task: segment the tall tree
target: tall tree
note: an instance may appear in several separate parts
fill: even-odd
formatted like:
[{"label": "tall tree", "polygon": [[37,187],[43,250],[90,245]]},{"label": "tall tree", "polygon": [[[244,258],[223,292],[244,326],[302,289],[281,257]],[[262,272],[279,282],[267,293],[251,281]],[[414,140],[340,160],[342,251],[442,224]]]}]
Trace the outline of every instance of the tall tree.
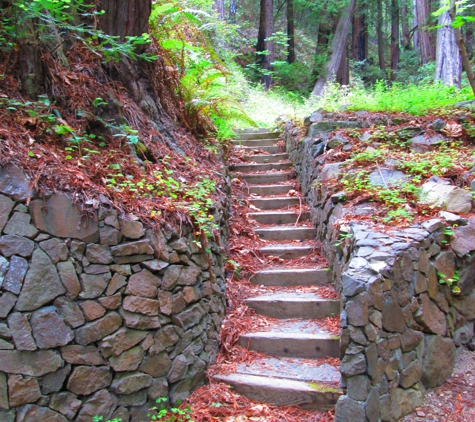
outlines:
[{"label": "tall tree", "polygon": [[[475,75],[472,69],[469,56],[466,47],[461,27],[457,24],[453,26],[456,41],[459,51],[463,67],[466,73],[467,78],[471,86],[473,92],[475,95]],[[452,20],[456,19],[458,13],[455,0],[451,0],[450,5],[450,12]]]},{"label": "tall tree", "polygon": [[367,58],[368,42],[368,36],[365,17],[364,13],[360,9],[359,13],[354,15],[352,22],[352,56],[353,60],[357,61],[362,62]]},{"label": "tall tree", "polygon": [[[437,35],[436,62],[435,80],[440,81],[446,85],[460,87],[462,68],[462,62],[456,40],[454,28],[452,26],[453,20],[449,10],[447,10],[439,16]],[[441,0],[441,7],[446,6],[446,0]]]},{"label": "tall tree", "polygon": [[229,23],[235,24],[236,22],[237,4],[237,0],[230,0],[229,7]]},{"label": "tall tree", "polygon": [[224,20],[225,18],[225,11],[224,0],[214,0],[214,5],[213,7],[217,14],[218,18],[218,20]]},{"label": "tall tree", "polygon": [[295,32],[294,11],[293,0],[287,0],[287,26],[288,48],[288,54],[287,59],[288,63],[292,63],[296,61],[295,48]]},{"label": "tall tree", "polygon": [[431,34],[428,30],[428,21],[430,14],[430,6],[428,0],[415,0],[415,10],[417,18],[417,22],[418,44],[420,49],[422,64],[426,64],[430,62],[435,60],[435,51],[434,40]]},{"label": "tall tree", "polygon": [[322,95],[326,84],[334,81],[341,64],[343,58],[346,51],[349,29],[354,11],[355,10],[356,0],[351,0],[347,7],[343,11],[338,22],[337,28],[334,35],[331,48],[332,52],[330,60],[325,66],[322,74],[319,78],[312,92],[312,95],[317,96]]},{"label": "tall tree", "polygon": [[409,27],[409,22],[408,9],[407,0],[403,0],[401,10],[401,19],[402,43],[404,50],[408,50],[411,49],[411,39]]},{"label": "tall tree", "polygon": [[260,0],[260,19],[258,37],[256,48],[257,60],[263,72],[262,81],[267,89],[272,85],[272,79],[270,73],[275,54],[274,47],[274,41],[269,39],[273,33],[273,0]]},{"label": "tall tree", "polygon": [[380,69],[386,74],[386,68],[384,52],[384,46],[383,23],[383,14],[382,1],[377,0],[377,10],[376,29],[377,37],[378,57],[378,61]]},{"label": "tall tree", "polygon": [[391,0],[391,35],[390,58],[390,67],[391,71],[390,76],[390,80],[395,80],[399,63],[400,55],[399,37],[400,33],[399,31],[400,17],[399,4],[398,0]]}]

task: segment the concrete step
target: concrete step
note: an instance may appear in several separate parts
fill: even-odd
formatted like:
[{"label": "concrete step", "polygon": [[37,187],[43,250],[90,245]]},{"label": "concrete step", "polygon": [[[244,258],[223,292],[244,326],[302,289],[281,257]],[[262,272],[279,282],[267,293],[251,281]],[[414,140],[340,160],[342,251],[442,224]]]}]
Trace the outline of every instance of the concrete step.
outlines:
[{"label": "concrete step", "polygon": [[270,172],[272,173],[252,174],[241,174],[237,175],[240,179],[245,181],[251,184],[262,184],[267,185],[273,183],[277,183],[289,180],[293,178],[294,176],[293,172]]},{"label": "concrete step", "polygon": [[235,374],[219,374],[213,377],[215,381],[222,382],[232,386],[235,391],[255,401],[268,403],[279,406],[290,405],[298,405],[307,409],[318,410],[330,410],[336,403],[342,392],[339,388],[330,387],[320,382],[308,382],[278,378],[272,377],[241,374]]},{"label": "concrete step", "polygon": [[313,251],[313,247],[306,245],[302,246],[291,244],[285,244],[283,245],[271,245],[260,248],[259,250],[261,254],[276,256],[283,259],[293,259],[302,257],[309,254]]},{"label": "concrete step", "polygon": [[274,356],[281,356],[303,358],[339,357],[339,336],[335,336],[328,333],[287,332],[270,331],[268,332],[260,332],[244,334],[239,338],[238,342],[242,347],[262,353]]},{"label": "concrete step", "polygon": [[261,224],[272,224],[276,225],[289,224],[294,224],[298,221],[301,222],[310,220],[310,212],[302,212],[298,220],[299,214],[292,211],[266,211],[264,212],[247,213],[248,217],[252,219]]},{"label": "concrete step", "polygon": [[245,164],[239,164],[230,166],[230,170],[240,172],[246,172],[269,171],[275,171],[286,170],[292,168],[292,164],[289,162],[285,162],[281,163],[267,163]]},{"label": "concrete step", "polygon": [[291,268],[287,269],[264,270],[257,272],[251,279],[252,284],[271,286],[300,286],[323,285],[328,284],[331,279],[331,272],[327,269],[310,269]]},{"label": "concrete step", "polygon": [[[275,154],[282,153],[283,149],[283,148],[276,146],[268,146],[266,147],[257,147],[261,150],[270,154]],[[256,147],[242,146],[236,146],[238,147],[244,151],[245,153],[249,152],[250,153],[256,149]]]},{"label": "concrete step", "polygon": [[259,196],[270,195],[279,195],[288,193],[289,191],[293,189],[293,186],[289,184],[285,185],[265,185],[249,186],[249,194],[254,194]]},{"label": "concrete step", "polygon": [[317,229],[310,227],[277,226],[273,227],[267,228],[259,228],[255,229],[255,233],[263,239],[268,240],[302,240],[315,239],[317,235]]},{"label": "concrete step", "polygon": [[251,198],[250,201],[253,205],[261,209],[266,210],[275,209],[279,209],[291,206],[297,205],[304,201],[302,198],[296,197],[292,197],[287,197],[262,198]]},{"label": "concrete step", "polygon": [[241,133],[237,134],[237,140],[250,140],[269,139],[276,139],[280,138],[282,134],[281,132],[271,131],[265,131],[267,132],[262,131],[264,132],[250,133]]},{"label": "concrete step", "polygon": [[282,293],[270,293],[246,299],[246,305],[254,310],[259,314],[274,318],[282,319],[289,318],[289,319],[296,318],[319,319],[337,315],[340,311],[340,301],[335,299],[324,299],[314,293],[292,293],[284,292]]},{"label": "concrete step", "polygon": [[269,139],[262,138],[258,139],[252,139],[238,140],[234,140],[232,141],[234,145],[238,145],[239,146],[256,148],[263,147],[267,147],[274,146],[278,140],[278,139],[273,138]]},{"label": "concrete step", "polygon": [[249,155],[244,157],[246,161],[248,161],[258,163],[270,163],[277,162],[289,159],[289,155],[286,153],[282,153],[281,154],[277,154],[255,155]]}]

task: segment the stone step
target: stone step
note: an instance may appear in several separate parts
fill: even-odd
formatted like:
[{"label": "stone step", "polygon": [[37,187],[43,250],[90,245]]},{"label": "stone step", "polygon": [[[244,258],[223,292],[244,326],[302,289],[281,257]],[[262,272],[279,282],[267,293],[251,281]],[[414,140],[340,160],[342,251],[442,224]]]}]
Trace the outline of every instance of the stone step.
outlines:
[{"label": "stone step", "polygon": [[286,153],[280,153],[282,154],[278,154],[256,155],[248,155],[244,157],[245,160],[249,162],[262,163],[270,163],[277,162],[289,159],[289,155]]},{"label": "stone step", "polygon": [[299,214],[292,211],[266,211],[262,212],[248,213],[247,216],[252,219],[261,224],[272,224],[276,225],[289,224],[294,224],[298,221],[301,222],[310,220],[310,212],[302,212],[299,219]]},{"label": "stone step", "polygon": [[319,319],[337,315],[340,313],[340,301],[335,299],[325,299],[314,293],[294,293],[284,292],[282,293],[270,293],[246,299],[246,305],[254,310],[259,314],[274,318],[283,319],[287,318],[290,319],[296,318]]},{"label": "stone step", "polygon": [[251,133],[241,133],[237,134],[237,139],[235,140],[251,140],[270,139],[277,139],[281,137],[281,132],[271,131],[265,131],[267,132],[261,131],[263,132]]},{"label": "stone step", "polygon": [[320,382],[308,382],[263,376],[235,373],[237,374],[218,374],[213,377],[215,381],[222,382],[232,386],[235,391],[255,401],[268,403],[279,406],[290,405],[298,405],[307,409],[318,410],[330,410],[336,403],[339,397],[343,393],[337,388],[328,386]]},{"label": "stone step", "polygon": [[[270,154],[275,154],[282,153],[282,147],[276,146],[269,146],[265,147],[257,147],[261,150]],[[241,146],[237,146],[241,149],[246,153],[249,152],[249,153],[255,150],[257,148],[255,147],[251,147]]]},{"label": "stone step", "polygon": [[263,239],[268,240],[304,240],[315,239],[317,235],[317,229],[310,227],[277,226],[273,227],[267,228],[259,228],[255,229],[255,233]]},{"label": "stone step", "polygon": [[260,253],[270,256],[268,255],[276,256],[283,259],[293,259],[302,257],[310,253],[315,249],[311,246],[306,245],[302,246],[291,244],[284,244],[282,245],[273,245],[265,246],[259,249]]},{"label": "stone step", "polygon": [[263,127],[249,127],[251,128],[247,128],[235,129],[235,133],[236,135],[250,133],[254,133],[271,132],[275,132],[275,130]]},{"label": "stone step", "polygon": [[329,283],[331,279],[331,273],[329,269],[311,269],[291,268],[287,269],[283,269],[267,270],[259,271],[252,276],[251,281],[253,284],[270,286],[301,286],[324,285]]},{"label": "stone step", "polygon": [[232,141],[234,145],[238,145],[239,146],[256,148],[263,147],[267,147],[274,146],[278,141],[279,140],[274,138],[268,139],[262,138],[260,139],[254,139],[234,140]]},{"label": "stone step", "polygon": [[288,193],[289,191],[293,189],[293,185],[287,184],[289,185],[272,185],[250,186],[249,189],[249,193],[258,195],[262,196],[263,195],[276,195]]},{"label": "stone step", "polygon": [[289,162],[278,163],[267,163],[245,164],[239,164],[230,166],[230,170],[240,172],[254,172],[261,171],[286,170],[292,168],[292,164]]},{"label": "stone step", "polygon": [[263,332],[248,333],[241,336],[238,341],[239,345],[247,349],[274,356],[281,356],[303,358],[339,357],[339,336],[335,336],[328,333],[310,333],[296,331],[292,332],[269,331]]},{"label": "stone step", "polygon": [[250,201],[252,204],[258,208],[265,210],[275,209],[279,209],[291,206],[297,205],[304,201],[302,198],[297,197],[293,196],[292,197],[287,197],[262,198],[251,198]]},{"label": "stone step", "polygon": [[276,173],[270,172],[272,173],[254,174],[240,174],[236,176],[240,179],[248,183],[253,184],[263,184],[265,185],[273,183],[277,183],[289,180],[293,178],[294,176],[293,172],[274,172]]}]

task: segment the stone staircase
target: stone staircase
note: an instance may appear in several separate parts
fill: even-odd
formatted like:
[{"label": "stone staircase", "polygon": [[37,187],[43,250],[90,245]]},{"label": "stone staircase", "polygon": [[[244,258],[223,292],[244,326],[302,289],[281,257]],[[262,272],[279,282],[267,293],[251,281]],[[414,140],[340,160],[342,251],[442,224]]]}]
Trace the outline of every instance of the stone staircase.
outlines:
[{"label": "stone staircase", "polygon": [[[245,304],[258,314],[276,319],[268,331],[247,333],[242,335],[237,343],[243,347],[262,353],[265,357],[253,362],[237,365],[236,372],[231,374],[217,374],[214,379],[231,385],[237,392],[257,401],[278,405],[299,405],[307,409],[324,410],[332,408],[342,393],[340,387],[340,374],[337,368],[322,360],[327,357],[339,358],[339,337],[331,334],[311,320],[339,315],[340,305],[338,299],[326,299],[313,292],[304,292],[306,286],[316,286],[328,284],[330,277],[328,270],[317,269],[310,261],[307,268],[291,268],[287,261],[305,256],[315,251],[312,242],[316,236],[316,230],[306,223],[311,217],[307,211],[297,213],[287,208],[301,204],[302,197],[286,195],[294,188],[293,172],[287,154],[282,153],[280,147],[275,145],[280,139],[279,132],[268,132],[264,129],[239,131],[235,146],[243,150],[246,163],[230,167],[236,176],[247,183],[250,203],[261,211],[248,213],[248,218],[258,223],[255,233],[269,242],[259,249],[260,254],[274,256],[284,260],[282,265],[259,271],[251,278],[251,282],[264,290],[268,288],[269,292],[247,299]],[[255,155],[256,148],[265,153]]]}]

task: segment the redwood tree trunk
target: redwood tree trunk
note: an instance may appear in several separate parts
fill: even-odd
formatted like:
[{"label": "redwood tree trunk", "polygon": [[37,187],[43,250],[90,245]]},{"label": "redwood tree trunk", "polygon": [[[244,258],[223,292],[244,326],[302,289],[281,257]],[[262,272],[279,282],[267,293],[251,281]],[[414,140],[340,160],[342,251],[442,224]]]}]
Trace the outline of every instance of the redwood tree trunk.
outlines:
[{"label": "redwood tree trunk", "polygon": [[361,12],[358,16],[354,16],[352,24],[352,56],[353,60],[361,62],[367,58],[367,49],[368,41],[366,24],[364,15]]},{"label": "redwood tree trunk", "polygon": [[229,9],[229,22],[233,24],[237,23],[236,22],[237,4],[237,0],[230,0]]},{"label": "redwood tree trunk", "polygon": [[399,37],[399,7],[398,0],[391,0],[391,37],[390,60],[390,67],[391,71],[390,76],[390,80],[394,81],[396,79],[396,75],[399,63],[400,56]]},{"label": "redwood tree trunk", "polygon": [[[266,39],[272,36],[273,30],[273,0],[261,0],[260,5],[260,21],[257,45],[256,47],[257,61],[264,72],[270,72],[272,67],[272,63],[274,59],[274,42]],[[271,75],[264,73],[261,79],[267,89],[271,87],[272,80]],[[268,53],[261,54],[266,51]]]},{"label": "redwood tree trunk", "polygon": [[[437,33],[437,44],[436,65],[435,80],[440,81],[446,85],[460,87],[462,68],[462,64],[460,55],[456,40],[454,28],[452,26],[452,19],[448,11],[439,16],[439,27]],[[441,0],[441,6],[445,5],[444,0]]]},{"label": "redwood tree trunk", "polygon": [[420,50],[421,56],[422,64],[426,64],[430,62],[435,60],[435,55],[434,40],[427,28],[428,20],[430,13],[430,9],[429,5],[428,0],[415,0],[415,10],[417,18],[418,30],[417,28],[418,38],[418,42]]},{"label": "redwood tree trunk", "polygon": [[100,8],[105,11],[101,18],[101,27],[106,34],[119,36],[122,41],[127,36],[138,36],[148,32],[148,22],[151,11],[151,0],[123,0],[119,1],[113,0],[100,0]]},{"label": "redwood tree trunk", "polygon": [[341,64],[343,57],[346,52],[346,47],[351,20],[355,9],[356,0],[350,0],[349,5],[345,8],[340,17],[334,36],[332,43],[332,54],[330,60],[325,67],[323,72],[316,84],[312,92],[312,95],[318,96],[322,95],[326,84],[334,81]]},{"label": "redwood tree trunk", "polygon": [[402,44],[404,49],[406,50],[410,50],[411,48],[411,40],[410,36],[409,27],[408,12],[407,1],[403,1],[403,3],[401,9],[401,20],[402,40]]},{"label": "redwood tree trunk", "polygon": [[214,0],[214,8],[216,11],[218,16],[218,20],[224,20],[225,18],[225,13],[224,0]]},{"label": "redwood tree trunk", "polygon": [[288,63],[292,63],[296,61],[295,48],[295,34],[294,15],[293,0],[287,0],[287,26],[288,48],[288,54],[287,59]]},{"label": "redwood tree trunk", "polygon": [[378,56],[378,60],[380,69],[386,74],[386,67],[384,53],[384,39],[382,27],[383,27],[383,18],[382,1],[377,0],[377,13],[376,30],[377,36]]}]

